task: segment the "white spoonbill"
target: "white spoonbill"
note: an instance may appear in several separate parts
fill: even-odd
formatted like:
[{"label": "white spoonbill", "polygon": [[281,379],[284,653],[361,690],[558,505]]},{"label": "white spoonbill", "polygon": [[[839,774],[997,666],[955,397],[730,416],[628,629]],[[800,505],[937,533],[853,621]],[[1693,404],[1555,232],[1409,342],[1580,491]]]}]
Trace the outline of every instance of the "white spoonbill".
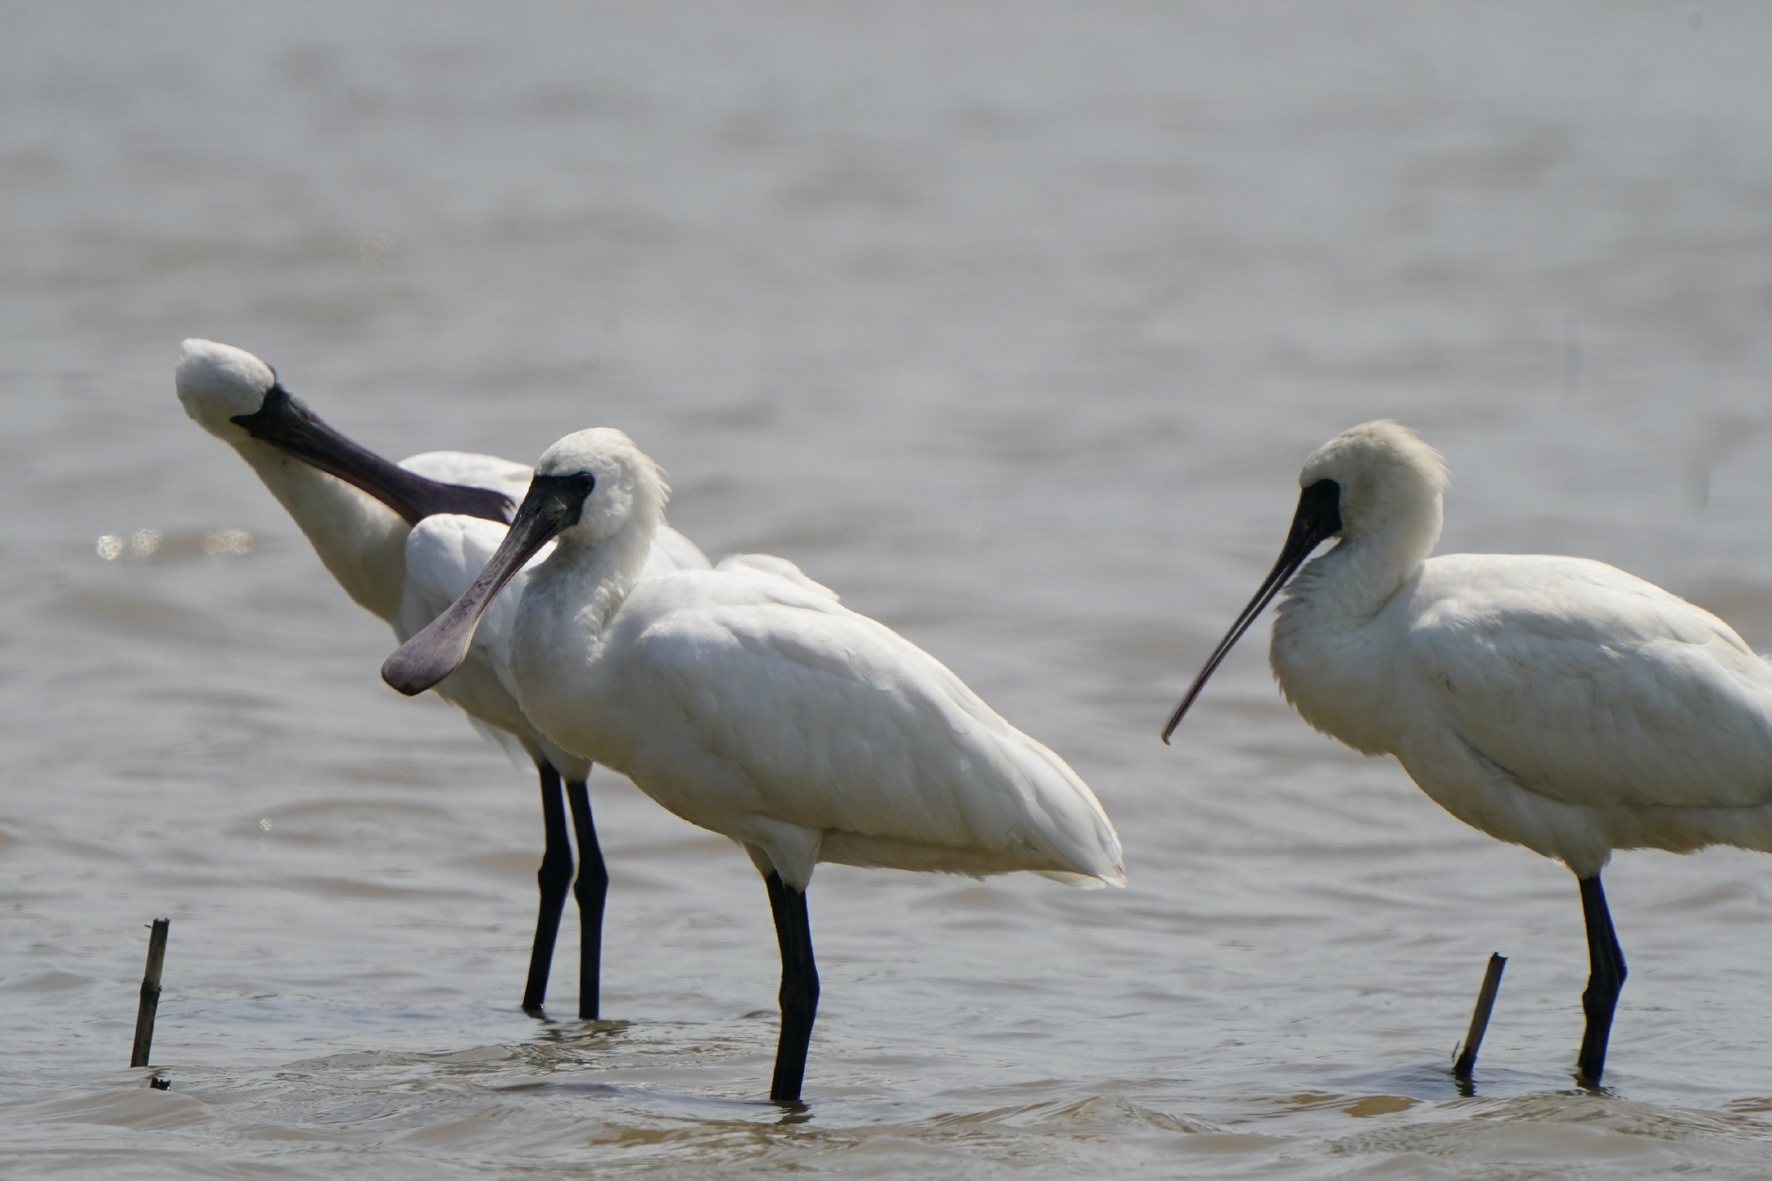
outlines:
[{"label": "white spoonbill", "polygon": [[[282,387],[271,368],[250,353],[224,344],[194,339],[185,341],[176,373],[177,396],[192,419],[239,452],[293,517],[331,573],[354,600],[390,625],[402,641],[417,632],[465,589],[501,540],[511,512],[530,482],[531,468],[498,457],[460,452],[431,452],[393,464],[336,433]],[[544,812],[545,852],[539,873],[540,907],[523,1003],[526,1012],[541,1013],[559,921],[569,887],[576,895],[582,919],[579,1016],[594,1019],[598,1014],[601,928],[607,882],[586,786],[589,763],[548,743],[524,718],[502,675],[511,610],[501,609],[480,635],[469,661],[438,690],[496,738],[517,744],[537,765]],[[668,526],[660,529],[646,568],[650,572],[709,565],[694,545]],[[562,796],[562,776],[580,852],[576,885]],[[520,578],[507,594],[512,611],[520,591]]]},{"label": "white spoonbill", "polygon": [[618,430],[596,429],[572,434],[548,448],[502,546],[465,596],[386,661],[382,675],[402,693],[418,693],[442,680],[467,654],[477,621],[499,589],[552,537],[553,554],[532,570],[516,614],[510,664],[517,696],[531,722],[563,748],[620,771],[671,812],[740,843],[766,881],[782,956],[781,1031],[770,1096],[797,1102],[819,993],[804,894],[817,861],[978,875],[1028,869],[1087,884],[1124,884],[1119,840],[1092,792],[1056,754],[1009,725],[936,660],[883,626],[842,607],[834,595],[779,557],[730,557],[716,569],[639,578],[668,496],[659,468]]},{"label": "white spoonbill", "polygon": [[[1772,852],[1772,669],[1723,621],[1645,581],[1596,561],[1561,556],[1455,555],[1427,558],[1440,532],[1447,471],[1439,454],[1400,424],[1380,420],[1354,427],[1321,446],[1303,465],[1299,505],[1280,558],[1167,723],[1165,742],[1227,651],[1291,578],[1274,627],[1269,659],[1283,693],[1309,724],[1366,754],[1393,754],[1428,797],[1474,828],[1563,862],[1578,877],[1591,963],[1578,1071],[1592,1085],[1601,1079],[1613,1014],[1627,972],[1599,879],[1613,849],[1655,848],[1682,853],[1717,843]],[[1332,536],[1339,544],[1306,566],[1311,551]]]}]

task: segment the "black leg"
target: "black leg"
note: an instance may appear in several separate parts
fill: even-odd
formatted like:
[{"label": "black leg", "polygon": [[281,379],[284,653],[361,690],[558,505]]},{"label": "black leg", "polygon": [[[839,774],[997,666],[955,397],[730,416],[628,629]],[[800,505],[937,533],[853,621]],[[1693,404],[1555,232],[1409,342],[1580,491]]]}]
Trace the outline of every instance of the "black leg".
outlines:
[{"label": "black leg", "polygon": [[1624,958],[1614,930],[1599,875],[1579,880],[1590,956],[1590,979],[1583,996],[1586,1025],[1578,1062],[1579,1075],[1589,1084],[1598,1085],[1602,1076],[1615,1007],[1627,974]]},{"label": "black leg", "polygon": [[543,805],[545,837],[544,855],[537,877],[540,893],[539,911],[523,1005],[524,1012],[538,1017],[542,1012],[559,922],[571,883],[573,866],[558,772],[546,762],[537,764]]},{"label": "black leg", "polygon": [[765,878],[780,946],[783,970],[779,996],[782,1021],[770,1097],[773,1102],[799,1102],[810,1037],[816,1014],[819,990],[804,893],[786,885],[775,871]]},{"label": "black leg", "polygon": [[579,779],[566,784],[578,849],[579,871],[574,890],[581,917],[580,985],[578,1014],[581,1019],[594,1020],[599,1015],[600,953],[604,909],[609,879],[595,829],[586,783]]}]

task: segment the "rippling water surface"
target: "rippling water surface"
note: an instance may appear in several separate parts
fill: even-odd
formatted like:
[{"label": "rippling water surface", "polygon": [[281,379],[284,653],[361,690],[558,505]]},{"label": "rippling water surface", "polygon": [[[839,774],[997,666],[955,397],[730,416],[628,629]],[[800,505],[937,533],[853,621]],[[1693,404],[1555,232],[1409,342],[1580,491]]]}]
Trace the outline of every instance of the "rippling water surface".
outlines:
[{"label": "rippling water surface", "polygon": [[[1460,827],[1385,760],[1362,760],[1297,721],[1246,643],[1169,749],[1155,731],[1284,535],[1302,455],[1344,425],[1387,414],[1417,425],[1454,466],[1445,549],[1572,552],[1617,563],[1723,613],[1763,650],[1772,636],[1772,14],[1750,4],[755,4],[9,5],[0,10],[1,489],[10,513],[0,540],[0,1171],[7,1176],[733,1176],[788,1169],[833,1176],[1641,1177],[1772,1174],[1772,861],[1740,852],[1620,855],[1607,880],[1630,965],[1604,1094],[1572,1086],[1586,960],[1574,883],[1564,869]],[[185,419],[170,390],[177,341],[195,334],[252,348],[339,427],[390,454],[463,446],[529,460],[570,429],[620,425],[672,472],[674,521],[710,552],[778,552],[934,653],[1091,781],[1124,835],[1132,889],[1083,893],[1024,876],[983,881],[821,867],[810,901],[825,990],[802,1113],[760,1103],[774,1046],[777,962],[762,887],[742,855],[600,771],[592,781],[611,871],[604,1024],[535,1023],[518,1012],[541,834],[532,782],[439,703],[398,699],[375,676],[391,637],[345,598],[243,463]],[[173,917],[155,1059],[168,1091],[125,1066],[148,919]],[[1445,1072],[1489,952],[1512,957],[1471,1097]],[[569,921],[554,990],[563,1012],[576,948]]]}]

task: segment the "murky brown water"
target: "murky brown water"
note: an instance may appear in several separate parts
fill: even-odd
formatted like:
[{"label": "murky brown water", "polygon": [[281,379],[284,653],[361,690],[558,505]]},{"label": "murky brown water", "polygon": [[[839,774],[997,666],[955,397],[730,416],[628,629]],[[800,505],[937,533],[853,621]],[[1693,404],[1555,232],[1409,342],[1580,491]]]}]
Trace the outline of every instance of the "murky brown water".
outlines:
[{"label": "murky brown water", "polygon": [[[1312,733],[1279,702],[1254,643],[1240,649],[1171,749],[1155,740],[1163,716],[1270,560],[1291,512],[1297,461],[1335,429],[1381,414],[1409,420],[1447,453],[1457,476],[1444,549],[1568,551],[1607,559],[1699,600],[1772,649],[1772,13],[1753,5],[812,5],[12,5],[0,10],[0,488],[10,516],[0,540],[0,1173],[10,1177],[642,1175],[1446,1177],[1772,1175],[1772,860],[1738,852],[1620,855],[1607,881],[1630,966],[1604,1096],[1571,1086],[1585,958],[1574,883],[1561,868],[1461,828],[1384,761],[1365,761]],[[376,680],[390,635],[346,600],[240,460],[183,418],[169,380],[178,340],[195,333],[254,349],[338,426],[391,454],[464,446],[528,459],[572,428],[621,425],[674,474],[674,522],[711,552],[776,551],[929,649],[1083,772],[1121,826],[1133,888],[1081,894],[1030,877],[973,881],[822,867],[810,900],[825,990],[802,1116],[758,1102],[773,1049],[776,961],[762,888],[744,857],[601,773],[592,780],[612,874],[603,1026],[537,1025],[518,1013],[540,837],[532,783],[439,703],[403,701]],[[125,1067],[148,919],[174,918],[155,1056],[168,1092]],[[1491,950],[1512,956],[1473,1098],[1458,1096],[1444,1070]],[[570,995],[570,928],[554,995]]]}]

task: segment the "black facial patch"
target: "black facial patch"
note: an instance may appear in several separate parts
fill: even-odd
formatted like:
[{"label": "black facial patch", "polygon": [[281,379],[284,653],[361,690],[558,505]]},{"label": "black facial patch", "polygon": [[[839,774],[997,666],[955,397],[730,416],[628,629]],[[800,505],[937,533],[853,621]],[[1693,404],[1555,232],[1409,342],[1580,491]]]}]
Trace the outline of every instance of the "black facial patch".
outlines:
[{"label": "black facial patch", "polygon": [[1302,491],[1298,508],[1299,515],[1324,534],[1331,535],[1341,532],[1342,522],[1339,510],[1340,486],[1337,481],[1325,478],[1314,483]]},{"label": "black facial patch", "polygon": [[578,472],[559,475],[537,475],[533,477],[527,499],[546,497],[559,508],[558,528],[566,528],[577,524],[580,518],[584,502],[594,489],[596,480],[592,472]]}]

